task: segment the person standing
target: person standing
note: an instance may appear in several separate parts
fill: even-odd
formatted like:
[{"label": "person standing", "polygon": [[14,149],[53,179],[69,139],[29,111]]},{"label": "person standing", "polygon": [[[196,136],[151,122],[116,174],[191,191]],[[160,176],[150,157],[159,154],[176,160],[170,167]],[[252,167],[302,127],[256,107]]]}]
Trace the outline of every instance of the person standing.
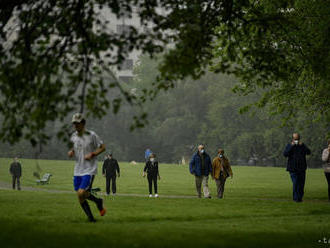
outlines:
[{"label": "person standing", "polygon": [[217,197],[219,198],[223,198],[224,191],[226,179],[230,176],[232,179],[233,177],[233,173],[228,159],[224,156],[224,152],[223,148],[218,150],[218,155],[213,159],[212,166],[212,178],[215,180],[217,188]]},{"label": "person standing", "polygon": [[328,199],[330,202],[330,154],[330,138],[328,141],[328,147],[324,149],[322,155],[322,159],[325,163],[323,165],[325,176],[327,180],[328,186]]},{"label": "person standing", "polygon": [[207,198],[211,198],[210,192],[208,186],[208,177],[211,172],[212,174],[212,166],[210,156],[205,152],[204,145],[199,145],[198,147],[198,151],[193,155],[191,160],[189,164],[190,173],[194,175],[195,177],[196,191],[197,189],[198,198],[201,198],[201,187],[203,184],[203,189],[204,197]]},{"label": "person standing", "polygon": [[112,183],[112,192],[114,196],[116,193],[116,180],[117,174],[119,178],[120,176],[120,169],[117,160],[112,157],[112,154],[109,154],[103,164],[102,171],[103,176],[107,177],[106,178],[106,194],[109,195],[110,193],[110,183]]},{"label": "person standing", "polygon": [[293,185],[293,200],[296,202],[302,202],[304,191],[306,172],[307,166],[306,159],[306,155],[312,154],[310,150],[305,144],[300,141],[301,136],[297,133],[293,133],[291,143],[287,144],[283,153],[284,156],[288,158],[287,165],[287,170],[290,174]]},{"label": "person standing", "polygon": [[143,171],[143,177],[145,177],[147,172],[148,185],[149,187],[149,197],[152,197],[152,184],[154,184],[154,190],[155,196],[157,199],[158,195],[158,190],[157,183],[157,179],[160,180],[159,170],[158,165],[158,161],[156,161],[156,156],[153,152],[149,157],[148,161],[147,161]]},{"label": "person standing", "polygon": [[91,194],[91,190],[94,178],[97,173],[97,156],[105,150],[105,146],[103,142],[95,132],[85,129],[86,121],[81,113],[75,113],[72,118],[72,122],[76,131],[72,135],[70,140],[72,145],[72,149],[68,151],[68,156],[71,157],[75,156],[74,178],[73,182],[74,184],[74,188],[77,193],[78,198],[81,206],[88,218],[89,222],[96,222],[92,213],[89,205],[87,199],[95,203],[102,217],[106,213],[106,209],[103,206],[103,199],[98,198]]},{"label": "person standing", "polygon": [[9,172],[12,176],[12,188],[15,189],[16,181],[17,183],[17,189],[20,190],[21,190],[20,183],[20,178],[22,175],[22,170],[21,165],[18,161],[18,159],[16,156],[13,160],[13,163],[11,163]]}]

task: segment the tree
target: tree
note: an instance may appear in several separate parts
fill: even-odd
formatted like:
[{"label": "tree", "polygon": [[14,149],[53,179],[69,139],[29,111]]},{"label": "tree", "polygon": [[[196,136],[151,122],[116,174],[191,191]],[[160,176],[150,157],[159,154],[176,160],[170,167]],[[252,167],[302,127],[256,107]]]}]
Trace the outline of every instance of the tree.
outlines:
[{"label": "tree", "polygon": [[[241,79],[241,83],[236,87],[236,91],[247,94],[259,87],[268,89],[260,100],[258,106],[272,103],[274,113],[287,113],[288,118],[293,117],[298,110],[313,114],[313,118],[325,120],[329,124],[329,45],[329,3],[323,0],[289,0],[244,1],[224,0],[203,1],[179,0],[146,1],[132,0],[4,0],[0,8],[0,93],[0,112],[3,116],[3,124],[0,131],[0,139],[13,143],[22,138],[30,140],[32,144],[45,143],[49,137],[46,127],[48,122],[58,120],[62,121],[73,111],[83,111],[95,117],[103,117],[110,107],[116,113],[124,100],[136,105],[142,105],[149,97],[154,98],[160,90],[173,87],[175,81],[190,77],[196,79],[209,70],[209,65],[213,62],[215,71],[234,74]],[[159,76],[152,89],[144,91],[145,95],[137,97],[124,89],[115,79],[110,66],[120,66],[127,54],[135,48],[152,56],[160,52],[165,52],[165,57],[159,68]],[[130,17],[134,11],[139,16],[142,28],[138,29],[132,25],[122,34],[115,33],[108,29],[108,20],[102,14],[105,8],[118,17]],[[147,115],[134,116],[135,126],[142,126]],[[117,97],[113,97],[110,102],[107,96],[115,87],[122,93]],[[68,137],[63,126],[58,136]]]}]

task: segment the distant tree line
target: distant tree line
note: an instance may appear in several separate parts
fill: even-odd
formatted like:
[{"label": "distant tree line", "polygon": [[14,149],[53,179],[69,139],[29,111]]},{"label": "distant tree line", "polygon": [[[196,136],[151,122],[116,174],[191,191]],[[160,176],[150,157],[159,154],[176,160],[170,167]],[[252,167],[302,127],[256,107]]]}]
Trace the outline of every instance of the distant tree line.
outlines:
[{"label": "distant tree line", "polygon": [[[149,148],[158,155],[159,162],[180,163],[183,157],[187,163],[198,144],[202,143],[206,145],[206,150],[211,156],[215,155],[218,148],[223,148],[233,164],[265,166],[285,166],[285,160],[282,153],[293,132],[300,132],[303,140],[312,151],[312,155],[307,159],[310,167],[321,167],[321,151],[326,145],[326,136],[329,131],[329,124],[320,122],[315,123],[307,116],[301,115],[282,126],[282,117],[278,115],[269,115],[266,108],[256,109],[247,113],[240,113],[245,107],[254,102],[261,92],[252,93],[244,97],[233,93],[232,89],[238,80],[232,76],[209,72],[198,80],[186,79],[179,82],[170,90],[161,93],[152,101],[146,99],[143,106],[133,106],[124,103],[121,111],[115,115],[111,113],[101,120],[93,118],[87,118],[87,127],[97,132],[107,145],[107,152],[112,152],[119,161],[143,161],[145,148]],[[33,148],[28,141],[23,141],[13,146],[4,143],[0,144],[0,156],[5,157],[12,157],[17,155],[32,158],[37,157],[51,159],[67,159],[66,155],[67,149],[65,143],[54,138],[48,144],[42,147],[42,152],[38,153],[39,147]],[[122,86],[136,96],[144,95],[144,90],[152,87],[157,75],[157,62],[146,57],[142,57],[140,65],[135,68],[135,80]],[[130,130],[132,123],[132,117],[146,112],[148,116],[148,125],[141,129]],[[50,133],[55,132],[64,124],[56,122],[47,127]],[[63,121],[70,123],[69,117]],[[108,97],[116,97],[114,94]]]}]

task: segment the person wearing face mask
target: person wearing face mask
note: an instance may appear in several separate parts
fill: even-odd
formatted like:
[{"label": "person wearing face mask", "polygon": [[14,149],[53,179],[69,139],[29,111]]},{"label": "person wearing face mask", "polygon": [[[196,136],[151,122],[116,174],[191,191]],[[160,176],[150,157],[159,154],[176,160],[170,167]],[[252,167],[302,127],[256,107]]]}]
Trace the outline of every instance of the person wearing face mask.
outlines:
[{"label": "person wearing face mask", "polygon": [[201,198],[201,187],[203,184],[203,189],[204,197],[207,198],[211,198],[211,197],[208,186],[208,175],[213,172],[212,171],[212,166],[210,156],[206,153],[203,145],[199,145],[198,147],[198,151],[193,155],[191,160],[189,164],[190,173],[194,175],[195,177],[196,191],[197,189],[198,198]]},{"label": "person wearing face mask", "polygon": [[303,197],[307,165],[306,160],[306,155],[312,154],[310,150],[305,144],[300,141],[300,135],[297,133],[293,133],[291,143],[287,144],[283,153],[284,156],[288,158],[287,166],[287,170],[290,174],[293,185],[293,200],[296,202],[302,202]]},{"label": "person wearing face mask", "polygon": [[326,162],[323,165],[325,176],[327,180],[328,186],[328,199],[330,202],[330,138],[328,141],[328,147],[323,150],[322,155],[322,161]]},{"label": "person wearing face mask", "polygon": [[212,178],[215,180],[217,188],[217,195],[219,199],[223,198],[224,189],[226,180],[229,175],[232,179],[233,177],[233,173],[228,159],[224,156],[224,152],[223,148],[218,150],[218,155],[213,159],[212,164]]},{"label": "person wearing face mask", "polygon": [[156,156],[153,152],[149,157],[149,159],[146,163],[143,173],[143,177],[145,177],[147,172],[147,176],[149,188],[149,197],[152,197],[152,184],[154,184],[154,191],[155,195],[153,195],[157,198],[158,197],[157,184],[157,179],[160,180],[160,178],[158,166],[158,161],[156,161]]}]

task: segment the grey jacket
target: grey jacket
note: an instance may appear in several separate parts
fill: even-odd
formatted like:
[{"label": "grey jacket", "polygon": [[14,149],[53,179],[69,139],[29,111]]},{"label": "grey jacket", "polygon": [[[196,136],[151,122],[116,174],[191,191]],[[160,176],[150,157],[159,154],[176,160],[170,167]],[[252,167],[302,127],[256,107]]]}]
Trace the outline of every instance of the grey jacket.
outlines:
[{"label": "grey jacket", "polygon": [[330,173],[330,162],[329,149],[327,148],[323,150],[322,157],[322,161],[327,162],[323,164],[324,171],[328,173]]}]

